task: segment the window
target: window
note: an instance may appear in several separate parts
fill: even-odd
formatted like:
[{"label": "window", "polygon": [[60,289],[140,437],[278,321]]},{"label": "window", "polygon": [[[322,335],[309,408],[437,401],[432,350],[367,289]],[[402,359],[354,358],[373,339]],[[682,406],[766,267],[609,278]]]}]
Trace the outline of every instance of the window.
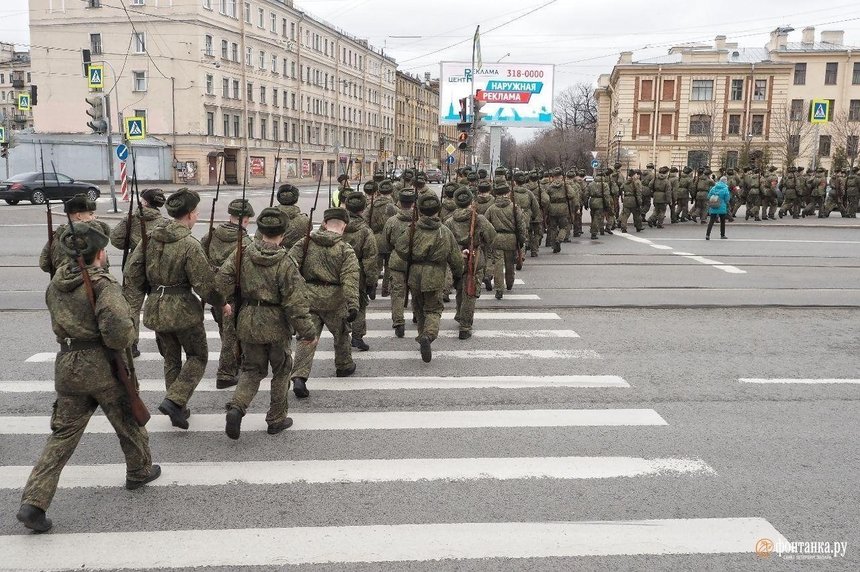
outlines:
[{"label": "window", "polygon": [[664,80],[663,82],[662,99],[665,100],[670,101],[674,100],[675,92],[675,80]]},{"label": "window", "polygon": [[691,96],[691,100],[696,101],[709,101],[713,99],[713,80],[693,80],[692,83]]},{"label": "window", "polygon": [[660,135],[671,135],[672,131],[673,115],[671,114],[661,114],[660,121]]},{"label": "window", "polygon": [[145,4],[145,0],[131,0],[131,5],[138,6],[144,6]]},{"label": "window", "polygon": [[691,168],[696,169],[701,166],[705,166],[708,165],[709,159],[709,152],[702,150],[692,150],[688,152],[688,161],[687,163]]},{"label": "window", "polygon": [[741,116],[740,114],[731,114],[728,118],[728,135],[740,135]]},{"label": "window", "polygon": [[204,54],[207,56],[213,56],[213,37],[207,34],[204,38]]},{"label": "window", "polygon": [[248,137],[251,138],[256,138],[255,136],[254,117],[249,117],[248,120]]},{"label": "window", "polygon": [[831,150],[831,135],[821,135],[819,138],[819,142],[818,155],[822,157],[826,157],[830,156]]},{"label": "window", "polygon": [[751,134],[755,136],[762,136],[764,129],[764,115],[760,114],[753,114],[750,129]]},{"label": "window", "polygon": [[651,127],[651,114],[639,114],[638,133],[640,135],[650,135]]},{"label": "window", "polygon": [[261,118],[260,127],[260,135],[261,139],[268,139],[268,120],[265,118]]},{"label": "window", "polygon": [[279,104],[278,94],[278,90],[275,86],[272,91],[272,95],[273,105],[277,107]]},{"label": "window", "polygon": [[206,112],[206,123],[207,135],[210,136],[214,135],[214,112]]},{"label": "window", "polygon": [[858,147],[860,147],[860,136],[855,135],[851,135],[847,137],[846,148],[846,152],[849,157],[854,158],[858,155]]},{"label": "window", "polygon": [[253,49],[251,47],[247,47],[246,49],[246,53],[245,62],[246,66],[252,66]]},{"label": "window", "polygon": [[829,122],[833,121],[833,117],[835,106],[835,100],[831,99],[827,101],[829,102],[828,110],[828,119],[827,117],[828,122]]},{"label": "window", "polygon": [[90,8],[100,8],[101,6],[101,0],[87,0],[87,7]]},{"label": "window", "polygon": [[260,51],[259,54],[259,68],[261,69],[265,69],[266,61],[266,52],[264,51]]},{"label": "window", "polygon": [[282,93],[283,102],[282,105],[285,108],[289,107],[288,106],[288,94],[286,90],[285,89]]},{"label": "window", "polygon": [[135,109],[134,112],[133,116],[143,118],[145,123],[147,117],[147,113],[146,110],[142,109]]},{"label": "window", "polygon": [[267,92],[266,87],[261,85],[260,88],[260,103],[262,104],[266,104],[266,94]]},{"label": "window", "polygon": [[290,95],[291,101],[291,108],[292,110],[296,110],[296,95],[295,93],[291,93]]},{"label": "window", "polygon": [[236,4],[237,0],[227,0],[227,15],[228,15],[233,18],[236,18]]},{"label": "window", "polygon": [[239,47],[237,43],[231,43],[231,57],[230,59],[234,62],[238,63],[239,61]]},{"label": "window", "polygon": [[234,79],[232,82],[232,87],[233,99],[239,99],[240,97],[240,93],[239,80]]},{"label": "window", "polygon": [[247,101],[252,102],[253,102],[253,83],[248,82],[246,88],[246,95]]},{"label": "window", "polygon": [[233,137],[236,138],[240,137],[240,116],[234,114],[233,119]]},{"label": "window", "polygon": [[825,85],[837,85],[838,63],[834,62],[826,63],[825,79],[824,80]]},{"label": "window", "polygon": [[205,80],[206,88],[206,92],[209,96],[214,94],[214,78],[212,74],[206,74]]},{"label": "window", "polygon": [[207,9],[211,10],[212,8],[212,0],[202,0],[202,4],[205,9]]},{"label": "window", "polygon": [[244,19],[246,23],[251,24],[251,7],[250,2],[244,2]]},{"label": "window", "polygon": [[733,101],[743,101],[743,89],[744,79],[731,79],[730,100]]},{"label": "window", "polygon": [[852,81],[852,85],[860,85],[860,62],[856,62],[853,64]]},{"label": "window", "polygon": [[230,96],[230,82],[228,78],[222,78],[222,97],[225,98],[229,98]]},{"label": "window", "polygon": [[794,85],[805,85],[806,80],[807,63],[796,63],[794,70]]},{"label": "window", "polygon": [[277,56],[273,54],[271,58],[271,71],[274,73],[278,73],[277,62]]},{"label": "window", "polygon": [[711,116],[704,114],[691,115],[690,122],[690,135],[707,135],[711,133]]},{"label": "window", "polygon": [[767,80],[763,79],[756,79],[754,85],[753,100],[762,101],[766,99],[767,87]]},{"label": "window", "polygon": [[229,45],[227,41],[226,40],[222,40],[221,45],[221,58],[225,60],[229,59]]},{"label": "window", "polygon": [[736,168],[738,165],[739,152],[735,151],[726,151],[726,168]]},{"label": "window", "polygon": [[146,41],[145,32],[133,32],[133,44],[135,53],[146,53]]},{"label": "window", "polygon": [[848,119],[850,121],[860,121],[860,100],[856,99],[852,99],[849,104]]},{"label": "window", "polygon": [[641,80],[640,87],[640,100],[644,101],[648,101],[653,99],[653,80]]},{"label": "window", "polygon": [[102,39],[100,33],[96,33],[94,34],[90,34],[91,54],[94,55],[98,55],[102,54]]},{"label": "window", "polygon": [[795,154],[799,154],[800,150],[800,136],[796,134],[790,134],[788,140],[789,152]]},{"label": "window", "polygon": [[224,137],[229,137],[230,135],[230,115],[226,113],[224,113],[223,118],[223,133]]},{"label": "window", "polygon": [[282,18],[282,29],[281,33],[283,37],[287,37],[288,33],[287,31],[288,27],[286,18]]},{"label": "window", "polygon": [[790,116],[790,120],[795,121],[804,120],[804,100],[800,99],[794,99],[791,101]]},{"label": "window", "polygon": [[257,26],[260,28],[264,28],[264,9],[262,8],[258,8],[258,17]]},{"label": "window", "polygon": [[290,38],[293,40],[297,39],[296,38],[296,27],[295,23],[290,22]]},{"label": "window", "polygon": [[270,31],[274,33],[278,32],[277,31],[277,15],[274,13],[270,13]]},{"label": "window", "polygon": [[133,91],[138,92],[143,92],[147,91],[146,76],[146,71],[133,71]]}]

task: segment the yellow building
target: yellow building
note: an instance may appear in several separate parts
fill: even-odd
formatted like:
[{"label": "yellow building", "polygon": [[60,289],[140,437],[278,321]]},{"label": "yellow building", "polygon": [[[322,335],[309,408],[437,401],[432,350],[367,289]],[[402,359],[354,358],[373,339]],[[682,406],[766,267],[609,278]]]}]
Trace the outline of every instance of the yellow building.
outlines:
[{"label": "yellow building", "polygon": [[438,113],[439,103],[438,80],[434,86],[429,73],[425,74],[424,79],[397,71],[397,96],[395,150],[397,163],[402,168],[416,166],[421,169],[439,166],[440,144]]},{"label": "yellow building", "polygon": [[32,111],[22,111],[17,108],[18,94],[30,94],[31,78],[30,53],[16,51],[12,44],[0,43],[0,125],[4,125],[7,130],[7,138],[11,136],[12,131],[33,127],[33,116]]}]

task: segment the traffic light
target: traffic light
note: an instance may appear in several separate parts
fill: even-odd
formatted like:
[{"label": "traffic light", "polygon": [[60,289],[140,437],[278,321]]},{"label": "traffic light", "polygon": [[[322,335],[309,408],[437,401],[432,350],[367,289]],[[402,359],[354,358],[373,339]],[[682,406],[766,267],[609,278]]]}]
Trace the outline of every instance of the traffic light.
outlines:
[{"label": "traffic light", "polygon": [[473,98],[473,109],[472,128],[474,132],[484,127],[483,120],[487,114],[481,112],[481,110],[485,104],[481,99],[482,90],[478,90]]},{"label": "traffic light", "polygon": [[37,85],[31,85],[30,88],[30,103],[31,107],[37,105]]},{"label": "traffic light", "polygon": [[8,154],[9,143],[3,142],[0,146],[0,158],[7,158]]},{"label": "traffic light", "polygon": [[468,112],[467,108],[468,102],[468,97],[459,98],[460,110],[459,114],[461,123],[465,123],[467,120]]},{"label": "traffic light", "polygon": [[94,133],[103,134],[107,132],[107,123],[104,114],[104,98],[100,95],[95,95],[86,98],[86,101],[89,105],[89,109],[86,110],[87,115],[92,119],[86,123],[93,131]]},{"label": "traffic light", "polygon": [[469,135],[465,132],[460,132],[458,135],[458,149],[462,151],[466,150],[468,147],[468,141]]}]

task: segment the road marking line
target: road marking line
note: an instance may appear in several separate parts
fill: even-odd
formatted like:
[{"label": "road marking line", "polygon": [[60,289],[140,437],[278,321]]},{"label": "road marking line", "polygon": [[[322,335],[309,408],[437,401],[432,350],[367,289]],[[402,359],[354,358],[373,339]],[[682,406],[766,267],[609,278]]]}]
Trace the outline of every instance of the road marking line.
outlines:
[{"label": "road marking line", "polygon": [[[723,263],[690,253],[673,251],[672,254],[680,256],[712,267],[731,274],[746,274],[746,271],[733,266],[723,264]],[[672,250],[672,247],[653,243],[651,240],[627,234],[620,234],[623,238],[648,245],[654,248],[664,250]]]},{"label": "road marking line", "polygon": [[[860,241],[826,240],[810,240],[788,239],[758,239],[736,238],[732,238],[730,242],[764,242],[787,243],[831,244],[860,244]],[[697,238],[661,238],[661,240],[668,241],[701,241]],[[827,227],[818,227],[822,229],[841,229],[842,227],[829,226]]]},{"label": "road marking line", "polygon": [[655,244],[650,244],[651,247],[660,250],[673,250],[673,248],[669,246],[665,245]]},{"label": "road marking line", "polygon": [[[436,358],[469,359],[520,359],[524,358],[541,359],[602,359],[601,355],[593,350],[545,350],[529,349],[509,350],[498,349],[494,350],[434,350],[432,355]],[[356,361],[407,360],[415,359],[419,356],[417,345],[415,351],[395,350],[364,352],[352,352],[352,359]],[[54,362],[57,354],[53,352],[42,352],[33,355],[26,359],[26,363],[47,363]],[[163,357],[158,352],[142,352],[140,356],[136,358],[134,362],[162,361]],[[336,352],[317,350],[314,356],[314,361],[333,360]],[[217,362],[220,357],[220,352],[208,352],[208,360]]]},{"label": "road marking line", "polygon": [[[414,482],[424,480],[452,480],[456,481],[479,480],[548,479],[606,479],[610,478],[694,474],[715,474],[714,470],[700,459],[581,456],[577,457],[474,458],[432,458],[278,461],[160,463],[164,474],[149,486],[212,486],[242,484],[257,485],[312,483]],[[124,484],[126,468],[124,464],[73,465],[64,467],[59,483],[59,488],[120,487]],[[21,489],[26,485],[32,466],[0,466],[0,489]]]},{"label": "road marking line", "polygon": [[844,378],[740,378],[738,382],[753,384],[812,384],[816,385],[833,384],[860,384],[860,379]]},{"label": "road marking line", "polygon": [[[472,337],[479,338],[578,338],[580,337],[574,330],[476,330],[472,332]],[[392,330],[370,330],[365,334],[364,339],[373,339],[384,338],[394,340],[396,339]],[[438,335],[441,338],[458,338],[460,331],[452,330],[441,330]],[[142,331],[139,339],[155,340],[155,333],[150,331]],[[206,331],[207,338],[214,339],[221,339],[218,331]],[[322,338],[334,338],[330,331],[324,330],[321,335]]]},{"label": "road marking line", "polygon": [[[475,311],[475,321],[488,320],[534,320],[538,321],[549,320],[561,320],[560,316],[556,313],[548,312],[533,312]],[[390,312],[382,312],[378,311],[374,312],[368,311],[366,315],[366,320],[391,320],[391,316]],[[442,312],[442,319],[447,320],[454,320],[455,312]],[[206,321],[213,321],[214,319],[208,312],[203,316]]]},{"label": "road marking line", "polygon": [[747,272],[743,270],[734,266],[728,265],[719,264],[714,266],[716,268],[724,271],[731,274],[744,274]]},{"label": "road marking line", "polygon": [[[525,282],[520,278],[515,278],[514,283],[514,285],[525,285]],[[377,282],[377,284],[381,286],[382,281],[381,277]],[[32,225],[35,226],[45,226],[43,225]]]},{"label": "road marking line", "polygon": [[[308,564],[399,562],[404,561],[435,562],[439,560],[600,556],[716,554],[737,553],[753,555],[758,541],[765,537],[777,545],[789,541],[765,519],[755,518],[700,518],[622,521],[456,523],[354,526],[144,531],[34,535],[0,535],[0,553],[4,554],[3,565],[15,570],[76,569],[149,569],[197,567],[277,566]],[[165,551],[164,546],[182,546],[181,550]]]},{"label": "road marking line", "polygon": [[[454,377],[362,377],[336,378],[312,378],[312,385],[315,390],[349,391],[370,390],[441,389],[485,389],[498,388],[503,389],[551,387],[568,388],[630,388],[629,383],[619,376],[609,375],[562,375],[558,376],[476,376]],[[22,381],[0,381],[0,393],[30,393],[55,392],[54,382],[50,380]],[[139,383],[141,392],[165,392],[165,385],[163,379],[140,379]],[[195,388],[195,393],[204,392],[216,392],[233,393],[233,388],[222,390],[217,389],[214,381],[204,380]],[[271,381],[268,377],[261,382],[260,391],[269,391]]]},{"label": "road marking line", "polygon": [[[667,422],[653,409],[544,409],[536,410],[399,411],[383,412],[291,413],[294,423],[290,431],[318,431],[434,429],[609,426],[667,426]],[[50,434],[50,416],[2,416],[0,420],[0,435]],[[190,421],[190,432],[224,432],[225,414],[194,414]],[[93,415],[87,427],[88,433],[113,434],[114,430],[104,415]],[[175,431],[168,417],[156,413],[146,426],[149,433]],[[245,414],[242,425],[249,430],[261,430],[266,427],[265,414]]]}]

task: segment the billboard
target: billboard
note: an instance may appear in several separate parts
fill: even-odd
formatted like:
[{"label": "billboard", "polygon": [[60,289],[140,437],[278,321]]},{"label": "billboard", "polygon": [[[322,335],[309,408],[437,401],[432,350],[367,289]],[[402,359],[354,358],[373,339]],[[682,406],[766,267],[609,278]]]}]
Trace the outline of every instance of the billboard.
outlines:
[{"label": "billboard", "polygon": [[[511,127],[550,127],[553,119],[553,84],[554,66],[549,64],[485,63],[481,69],[472,70],[470,62],[442,62],[440,77],[440,124],[451,125],[460,122],[460,99],[471,95],[473,73],[476,98],[486,103],[481,112],[488,114],[484,121],[487,125]],[[466,121],[473,120],[470,115]]]}]

